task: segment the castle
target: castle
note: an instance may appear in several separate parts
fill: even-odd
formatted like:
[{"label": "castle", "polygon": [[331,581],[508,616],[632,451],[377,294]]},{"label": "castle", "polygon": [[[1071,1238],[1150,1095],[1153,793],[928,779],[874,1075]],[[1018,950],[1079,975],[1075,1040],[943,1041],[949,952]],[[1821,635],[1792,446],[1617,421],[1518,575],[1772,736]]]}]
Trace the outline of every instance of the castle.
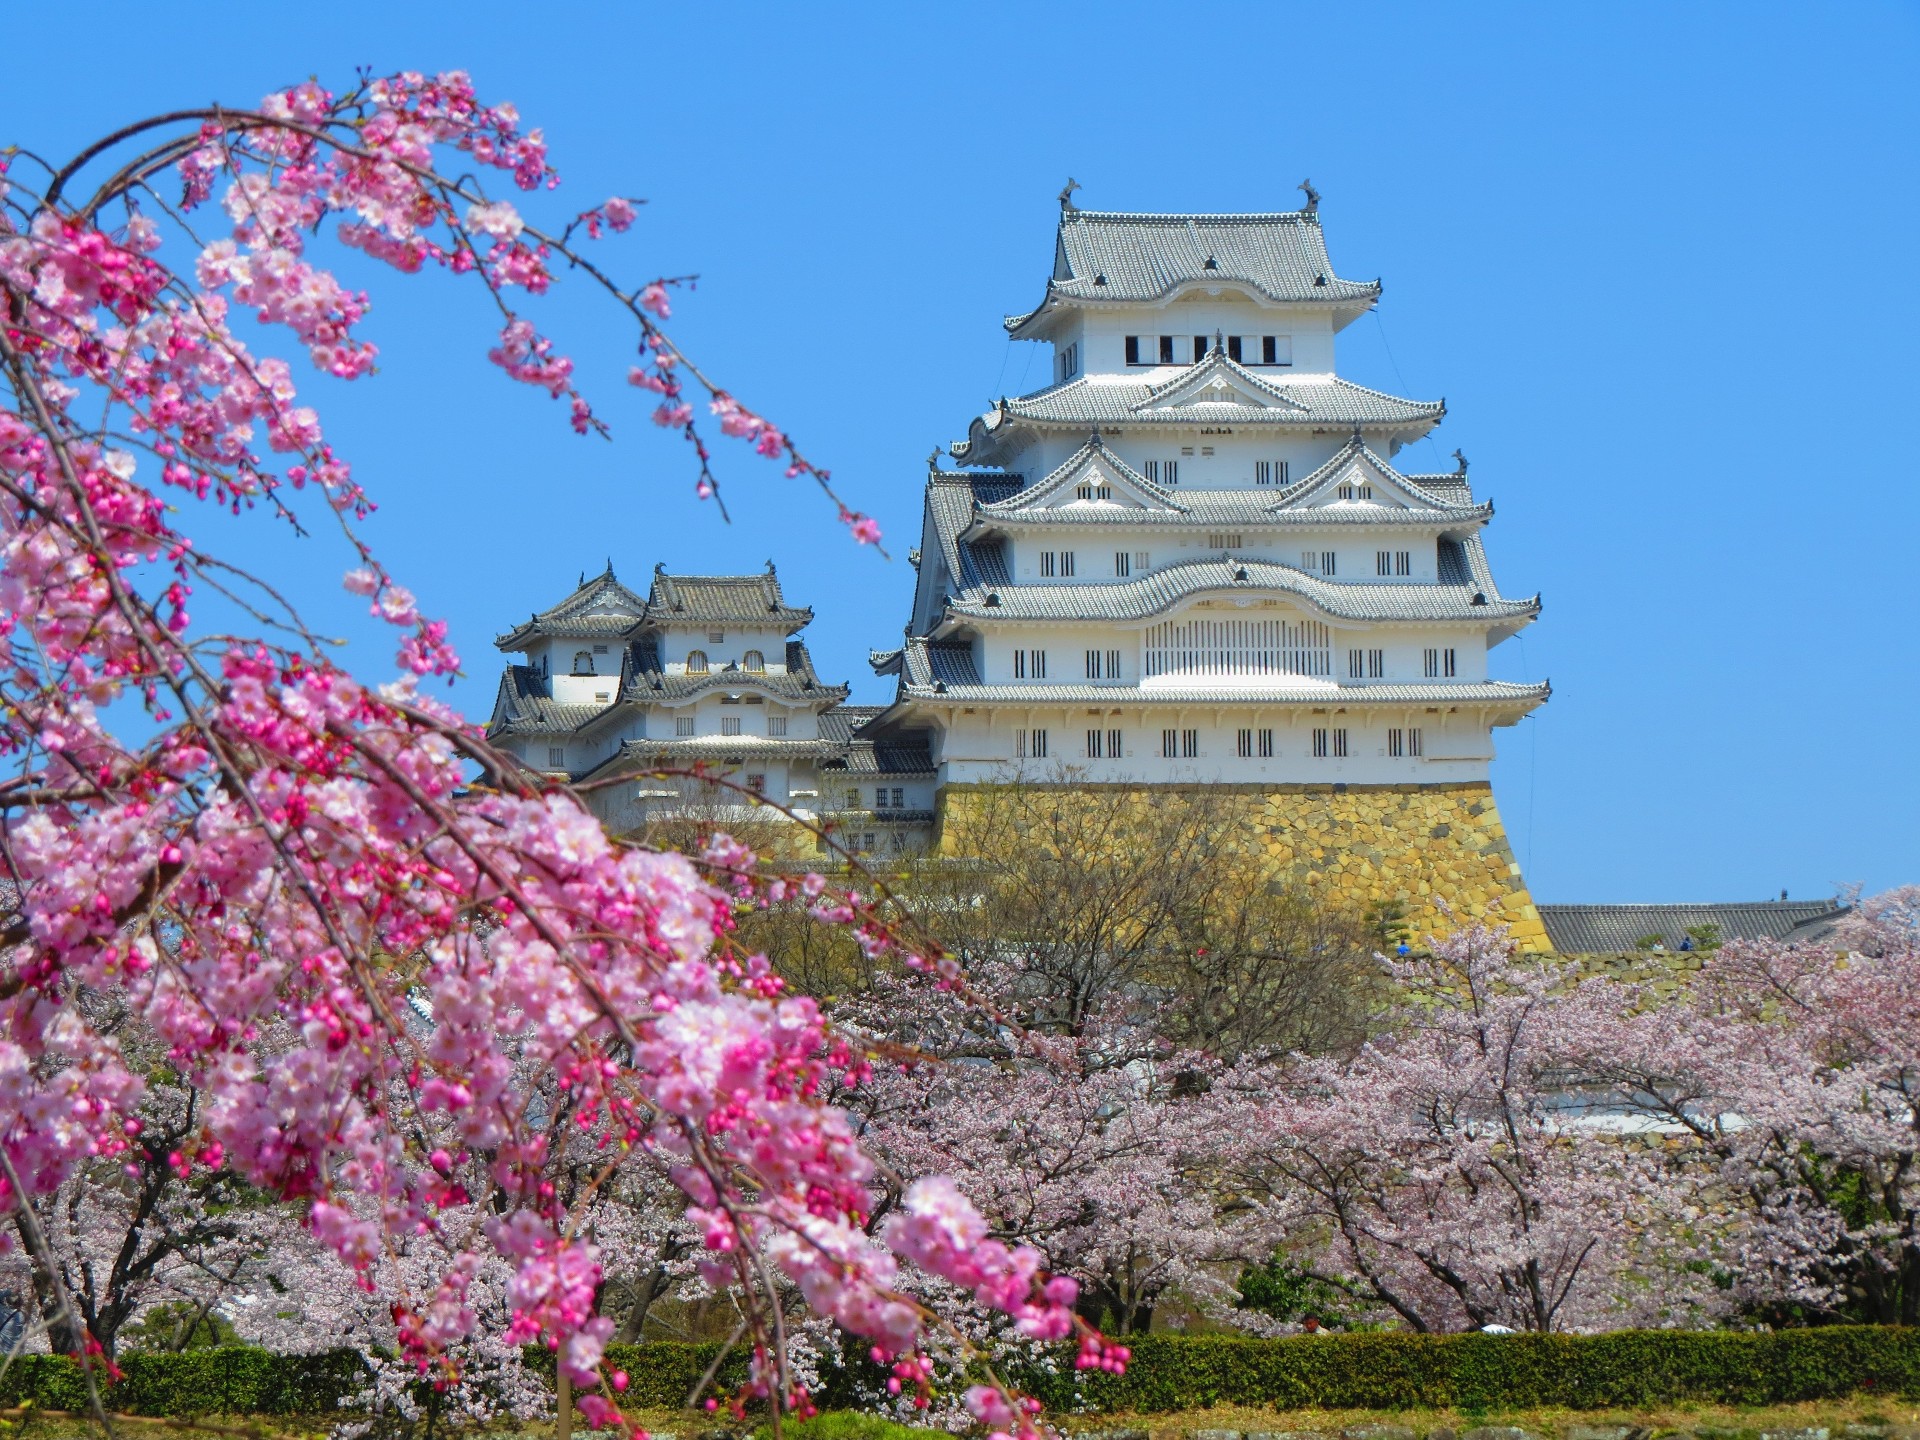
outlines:
[{"label": "castle", "polygon": [[1514,724],[1547,698],[1548,688],[1489,679],[1487,652],[1538,616],[1540,600],[1501,594],[1481,543],[1493,506],[1475,498],[1463,457],[1449,474],[1403,473],[1393,460],[1442,421],[1445,403],[1397,398],[1340,377],[1336,336],[1377,302],[1382,287],[1336,276],[1311,190],[1307,209],[1270,214],[1156,215],[1081,211],[1063,194],[1052,272],[1038,306],[1004,321],[1008,335],[1052,347],[1053,383],[979,415],[928,476],[916,583],[902,644],[871,657],[896,690],[886,707],[848,707],[846,688],[821,681],[798,638],[812,611],[788,605],[775,576],[678,577],[659,569],[644,597],[605,572],[497,641],[525,659],[505,673],[488,733],[530,765],[591,783],[590,804],[623,831],[694,803],[684,785],[647,782],[645,772],[702,760],[733,778],[721,812],[753,791],[834,823],[856,850],[906,854],[939,848],[944,818],[979,784],[1011,776],[1074,785],[1225,787],[1277,869],[1346,903],[1397,906],[1416,923],[1441,923],[1439,906],[1509,924],[1523,945],[1551,948],[1508,847],[1488,783],[1493,729]]}]

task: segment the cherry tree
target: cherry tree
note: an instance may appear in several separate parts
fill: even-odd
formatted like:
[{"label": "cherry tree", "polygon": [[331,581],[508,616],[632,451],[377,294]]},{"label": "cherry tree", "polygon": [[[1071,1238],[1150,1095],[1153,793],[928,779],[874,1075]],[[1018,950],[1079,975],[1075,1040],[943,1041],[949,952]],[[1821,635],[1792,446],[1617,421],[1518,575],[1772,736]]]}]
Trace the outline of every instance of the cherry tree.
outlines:
[{"label": "cherry tree", "polygon": [[[596,1308],[605,1266],[554,1171],[573,1144],[595,1147],[609,1175],[636,1151],[671,1171],[703,1240],[706,1276],[741,1293],[759,1394],[795,1400],[783,1363],[781,1284],[918,1378],[914,1357],[931,1317],[900,1285],[903,1258],[1048,1339],[1070,1333],[1072,1285],[1044,1278],[1037,1250],[999,1243],[953,1187],[928,1178],[906,1187],[884,1226],[870,1227],[876,1170],[824,1087],[862,1063],[814,1007],[729,939],[736,910],[801,894],[823,919],[859,927],[873,953],[923,968],[939,962],[823,882],[762,877],[744,848],[719,842],[698,860],[614,844],[570,793],[519,769],[420,685],[459,666],[445,630],[386,569],[360,531],[374,502],[302,393],[294,363],[249,347],[279,335],[321,375],[362,382],[375,368],[368,299],[320,263],[328,247],[354,249],[399,276],[435,270],[471,285],[501,323],[490,357],[508,376],[561,400],[576,431],[604,430],[573,367],[524,311],[562,280],[594,287],[636,328],[631,382],[653,395],[655,422],[688,437],[701,495],[719,497],[702,418],[820,487],[857,541],[879,539],[784,432],[713,382],[664,331],[675,281],[615,282],[595,246],[635,218],[624,197],[542,224],[530,211],[557,182],[542,133],[456,75],[402,73],[331,91],[308,81],[246,108],[190,108],[127,125],[61,164],[12,150],[0,211],[0,689],[0,862],[15,899],[0,928],[0,1202],[29,1252],[49,1254],[43,1206],[87,1165],[121,1162],[138,1137],[143,1078],[83,1002],[104,995],[139,1017],[201,1097],[200,1124],[168,1162],[221,1169],[300,1207],[311,1235],[388,1306],[407,1362],[447,1378],[456,1347],[497,1323],[499,1343],[545,1342],[594,1421],[614,1418],[617,1388],[599,1364],[614,1322]],[[346,585],[397,631],[400,680],[377,688],[353,678],[275,587],[232,566],[190,532],[246,510],[341,538]],[[1026,1425],[1011,1397],[987,1386],[975,1405],[1000,1427]],[[242,623],[224,631],[195,623],[196,596],[213,596]],[[495,1266],[511,1273],[498,1309],[473,1298]],[[431,1004],[430,1030],[406,1018],[414,996]],[[288,1043],[259,1043],[284,1016]]]},{"label": "cherry tree", "polygon": [[1262,1109],[1241,1157],[1250,1190],[1265,1190],[1265,1214],[1313,1276],[1423,1332],[1498,1326],[1539,1331],[1622,1323],[1642,1300],[1667,1308],[1667,1322],[1708,1301],[1675,1273],[1654,1297],[1633,1295],[1624,1278],[1638,1265],[1657,1264],[1660,1248],[1644,1232],[1646,1194],[1655,1177],[1648,1146],[1581,1122],[1582,1100],[1568,1059],[1597,1032],[1617,1022],[1621,998],[1606,979],[1579,983],[1571,967],[1516,957],[1504,932],[1472,926],[1390,966],[1398,997],[1376,1036],[1355,1058],[1301,1058],[1292,1069],[1281,1102]]},{"label": "cherry tree", "polygon": [[1717,1267],[1741,1301],[1769,1319],[1785,1320],[1799,1314],[1901,1324],[1920,1322],[1920,929],[1920,890],[1908,887],[1860,904],[1831,942],[1733,942],[1710,954],[1685,994],[1665,1004],[1642,1004],[1631,1021],[1577,1051],[1581,1069],[1613,1090],[1613,1104],[1642,1117],[1669,1139],[1659,1195],[1666,1209],[1690,1223],[1696,1255]]},{"label": "cherry tree", "polygon": [[898,1176],[947,1175],[982,1213],[995,1235],[1037,1248],[1052,1271],[1078,1281],[1082,1312],[1124,1334],[1146,1330],[1160,1299],[1174,1294],[1225,1317],[1232,1294],[1226,1279],[1252,1250],[1223,1215],[1219,1199],[1221,1135],[1234,1131],[1245,1096],[1213,1081],[1222,1068],[1199,1053],[1175,1049],[1158,1030],[1164,1007],[1112,997],[1099,1009],[1081,1014],[1074,1034],[1047,1034],[1020,1024],[1032,1007],[1051,1015],[1054,993],[1019,964],[976,966],[975,996],[989,1003],[964,1005],[917,979],[881,983],[855,1010],[862,1028],[915,1046],[911,1062],[883,1068],[850,1102],[865,1116],[874,1147]]}]

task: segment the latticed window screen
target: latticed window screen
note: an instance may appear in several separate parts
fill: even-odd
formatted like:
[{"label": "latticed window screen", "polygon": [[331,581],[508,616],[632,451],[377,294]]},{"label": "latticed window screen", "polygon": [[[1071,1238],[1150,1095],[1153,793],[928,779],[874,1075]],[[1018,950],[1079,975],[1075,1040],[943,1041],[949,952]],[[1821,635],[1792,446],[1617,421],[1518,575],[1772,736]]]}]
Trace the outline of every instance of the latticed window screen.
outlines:
[{"label": "latticed window screen", "polygon": [[1146,632],[1144,674],[1149,677],[1178,674],[1229,676],[1295,675],[1313,677],[1332,677],[1329,627],[1320,622],[1273,619],[1196,619],[1156,624]]}]

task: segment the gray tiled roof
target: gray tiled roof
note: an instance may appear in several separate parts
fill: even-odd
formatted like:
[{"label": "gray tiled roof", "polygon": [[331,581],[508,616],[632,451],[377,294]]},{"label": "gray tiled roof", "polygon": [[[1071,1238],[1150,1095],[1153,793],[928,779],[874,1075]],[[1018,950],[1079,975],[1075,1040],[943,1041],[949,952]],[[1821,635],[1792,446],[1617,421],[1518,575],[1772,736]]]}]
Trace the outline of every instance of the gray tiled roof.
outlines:
[{"label": "gray tiled roof", "polygon": [[[1317,214],[1307,211],[1232,215],[1150,215],[1065,209],[1057,233],[1055,270],[1045,300],[1153,301],[1190,282],[1238,282],[1277,302],[1333,302],[1362,310],[1380,294],[1380,284],[1351,282],[1334,275]],[[1006,319],[1007,330],[1017,335],[1037,311]]]},{"label": "gray tiled roof", "polygon": [[605,712],[608,706],[596,704],[567,704],[547,697],[545,676],[531,666],[510,665],[504,668],[488,730],[489,735],[561,735],[571,733]]},{"label": "gray tiled roof", "polygon": [[1076,619],[1120,621],[1145,619],[1166,611],[1185,598],[1211,591],[1246,594],[1274,591],[1296,595],[1332,618],[1362,621],[1476,621],[1533,615],[1538,609],[1538,598],[1508,601],[1474,571],[1472,557],[1478,550],[1477,537],[1468,542],[1441,540],[1441,581],[1436,584],[1333,583],[1272,561],[1232,557],[1185,561],[1128,581],[1070,584],[1020,584],[993,590],[970,589],[949,601],[949,614],[1012,621]]},{"label": "gray tiled roof", "polygon": [[794,630],[807,624],[814,616],[810,608],[787,606],[777,578],[771,570],[761,575],[729,576],[673,576],[658,568],[647,601],[649,618],[670,622],[697,622],[782,625]]},{"label": "gray tiled roof", "polygon": [[818,676],[804,642],[792,638],[785,642],[785,674],[746,670],[732,664],[703,674],[669,673],[662,666],[655,640],[649,636],[629,646],[623,665],[621,695],[623,700],[642,703],[686,699],[710,692],[754,691],[808,705],[837,703],[848,695],[848,687],[825,685]]},{"label": "gray tiled roof", "polygon": [[962,546],[959,539],[977,504],[1002,500],[1018,492],[1025,482],[1021,475],[993,472],[973,475],[941,471],[930,480],[925,497],[950,583],[963,587],[1009,583],[1002,556],[997,546],[981,547]]},{"label": "gray tiled roof", "polygon": [[1776,901],[1694,904],[1538,905],[1539,914],[1555,949],[1564,954],[1601,954],[1630,952],[1643,937],[1658,936],[1667,950],[1677,950],[1690,927],[1717,926],[1721,940],[1769,939],[1812,942],[1824,939],[1848,909],[1835,899],[1811,901]]},{"label": "gray tiled roof", "polygon": [[842,748],[839,754],[821,764],[822,774],[881,775],[924,778],[936,774],[925,736],[862,735],[863,728],[884,711],[882,706],[841,706],[820,716],[821,735],[832,735]]},{"label": "gray tiled roof", "polygon": [[[1157,408],[1151,405],[1165,390],[1140,381],[1082,377],[1007,401],[1007,413],[1012,419],[1065,424],[1112,423],[1191,426],[1204,423],[1269,424],[1317,427],[1362,425],[1401,426],[1438,421],[1444,414],[1444,403],[1407,400],[1361,386],[1337,376],[1264,387],[1280,392],[1288,403],[1256,406],[1233,400]],[[1225,368],[1234,362],[1205,362]],[[1205,404],[1204,412],[1192,407]]]},{"label": "gray tiled roof", "polygon": [[810,609],[787,606],[774,573],[739,576],[671,576],[657,566],[648,597],[643,598],[619,582],[610,566],[593,580],[584,579],[572,595],[496,639],[497,648],[509,651],[523,649],[536,637],[607,639],[625,637],[646,624],[711,624],[768,625],[784,627],[789,633],[806,625],[814,616]]},{"label": "gray tiled roof", "polygon": [[[1335,454],[1304,477],[1281,488],[1168,488],[1148,479],[1107,446],[1097,431],[1055,469],[1031,485],[995,499],[977,498],[974,510],[979,517],[1007,517],[1030,523],[1268,524],[1273,525],[1348,523],[1480,523],[1491,517],[1491,506],[1456,503],[1460,488],[1450,485],[1443,496],[1428,491],[1413,477],[1401,475],[1356,432]],[[1416,508],[1393,505],[1353,505],[1328,513],[1300,505],[1358,464],[1364,465],[1386,483],[1401,489]],[[1063,506],[1042,508],[1042,503],[1091,476],[1110,477],[1136,492],[1149,506],[1075,501]]]},{"label": "gray tiled roof", "polygon": [[504,650],[521,649],[536,636],[594,638],[608,638],[625,635],[639,623],[647,602],[618,581],[610,564],[602,574],[590,580],[583,577],[575,591],[553,607],[534,614],[517,628],[498,637],[495,645]]},{"label": "gray tiled roof", "polygon": [[1252,392],[1262,403],[1236,399],[1162,403],[1171,389],[1195,379],[1191,372],[1161,386],[1138,380],[1083,376],[1004,402],[971,421],[967,438],[950,446],[952,456],[963,463],[989,462],[994,443],[1022,424],[1124,431],[1135,426],[1154,428],[1228,425],[1321,430],[1361,427],[1423,433],[1445,417],[1445,401],[1408,401],[1335,376],[1271,384],[1223,357],[1213,356],[1191,368],[1194,373],[1208,368],[1246,382],[1229,388],[1229,392]]},{"label": "gray tiled roof", "polygon": [[749,736],[731,737],[710,736],[687,739],[646,739],[623,742],[615,757],[644,764],[660,760],[668,762],[706,760],[785,759],[818,759],[833,756],[840,747],[830,739],[788,739]]}]

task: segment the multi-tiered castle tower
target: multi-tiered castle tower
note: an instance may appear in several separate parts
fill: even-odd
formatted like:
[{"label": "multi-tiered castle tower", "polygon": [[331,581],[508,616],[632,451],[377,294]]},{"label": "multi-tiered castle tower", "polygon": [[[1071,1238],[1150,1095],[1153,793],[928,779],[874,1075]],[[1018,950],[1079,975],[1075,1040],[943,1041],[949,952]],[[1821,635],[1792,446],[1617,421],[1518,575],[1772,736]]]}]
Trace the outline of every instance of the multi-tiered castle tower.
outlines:
[{"label": "multi-tiered castle tower", "polygon": [[1376,303],[1381,287],[1334,274],[1315,204],[1295,213],[1155,216],[1078,210],[1064,196],[1052,273],[1038,307],[1005,320],[1010,336],[1052,346],[1054,383],[982,414],[949,452],[964,470],[929,474],[914,601],[903,647],[873,656],[880,673],[897,676],[897,700],[870,728],[878,734],[926,733],[946,806],[965,803],[964,787],[1018,769],[1035,778],[1056,771],[1078,784],[1234,786],[1278,863],[1357,900],[1422,912],[1433,897],[1512,924],[1524,942],[1544,943],[1487,788],[1492,729],[1513,724],[1547,698],[1547,687],[1488,679],[1487,652],[1537,617],[1540,601],[1501,595],[1481,544],[1493,507],[1474,498],[1463,459],[1452,474],[1402,474],[1392,460],[1441,421],[1445,404],[1397,398],[1341,378],[1335,364],[1336,335]]},{"label": "multi-tiered castle tower", "polygon": [[872,657],[897,690],[886,708],[847,707],[844,688],[820,682],[797,635],[813,612],[788,606],[773,576],[657,577],[644,599],[605,574],[498,641],[526,658],[505,675],[489,732],[530,764],[595,782],[588,801],[618,830],[687,808],[689,793],[647,775],[697,762],[741,789],[835,824],[856,850],[908,854],[941,846],[945,819],[994,780],[1126,789],[1206,785],[1231,800],[1282,883],[1303,883],[1343,906],[1396,909],[1423,930],[1478,917],[1508,923],[1523,946],[1550,948],[1502,829],[1487,780],[1494,728],[1512,725],[1547,698],[1547,687],[1490,680],[1487,652],[1536,618],[1540,601],[1502,596],[1481,547],[1492,504],[1474,499],[1463,458],[1451,474],[1403,474],[1393,459],[1442,420],[1445,404],[1401,399],[1344,380],[1335,369],[1335,336],[1378,301],[1380,286],[1334,275],[1312,192],[1307,210],[1270,214],[1173,216],[1082,211],[1063,196],[1053,272],[1039,306],[1004,322],[1010,336],[1052,346],[1054,383],[983,414],[949,453],[962,470],[931,468],[905,644]]}]

